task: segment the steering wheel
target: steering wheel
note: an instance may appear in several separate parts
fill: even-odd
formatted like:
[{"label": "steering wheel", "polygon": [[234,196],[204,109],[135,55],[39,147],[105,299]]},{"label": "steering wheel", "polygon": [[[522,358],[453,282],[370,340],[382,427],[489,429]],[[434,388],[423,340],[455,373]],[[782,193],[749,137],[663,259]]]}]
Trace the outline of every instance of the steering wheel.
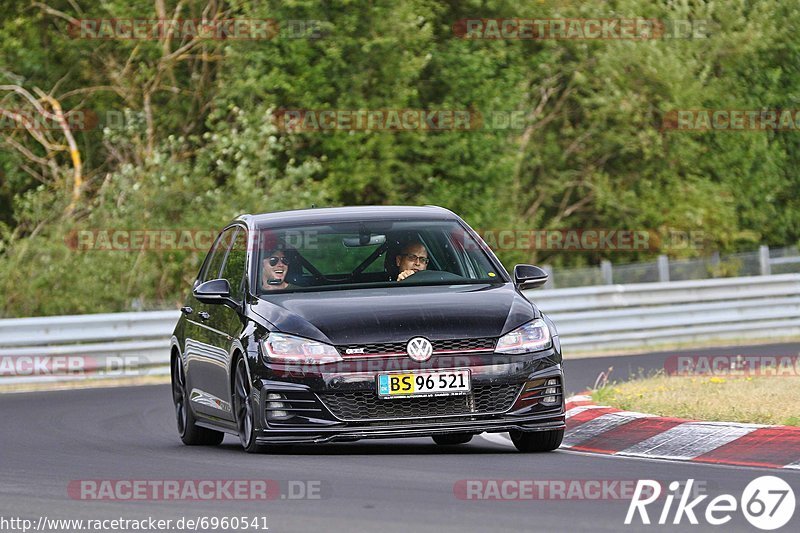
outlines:
[{"label": "steering wheel", "polygon": [[447,282],[447,281],[458,282],[463,281],[465,277],[446,271],[423,270],[417,272],[403,280],[399,281],[401,283],[411,280],[422,282],[440,281]]}]

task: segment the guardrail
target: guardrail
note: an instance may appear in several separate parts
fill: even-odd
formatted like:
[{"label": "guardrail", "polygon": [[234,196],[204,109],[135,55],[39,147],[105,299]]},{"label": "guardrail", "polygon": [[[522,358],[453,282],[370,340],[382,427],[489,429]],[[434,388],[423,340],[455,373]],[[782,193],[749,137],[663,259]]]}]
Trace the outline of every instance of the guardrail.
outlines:
[{"label": "guardrail", "polygon": [[613,264],[608,260],[602,260],[598,266],[553,269],[546,264],[541,266],[551,275],[545,289],[557,289],[571,287],[583,287],[599,285],[647,283],[712,279],[727,276],[739,277],[760,275],[764,276],[794,273],[800,273],[800,253],[796,246],[770,249],[767,245],[763,245],[756,251],[721,254],[717,252],[705,257],[688,259],[671,259],[666,255],[659,255],[656,260],[624,264]]},{"label": "guardrail", "polygon": [[169,374],[169,340],[180,313],[176,311],[141,312],[7,319],[0,320],[0,383],[18,383],[75,380],[100,377],[110,378],[134,375],[144,376]]},{"label": "guardrail", "polygon": [[691,281],[600,286],[526,291],[526,295],[555,321],[567,356],[572,351],[592,351],[622,348],[644,349],[669,343],[708,342],[728,340],[752,340],[800,335],[800,274],[773,275]]},{"label": "guardrail", "polygon": [[[800,274],[777,275],[676,282],[597,286],[562,289],[525,291],[526,295],[554,320],[559,330],[566,357],[573,353],[620,349],[646,349],[670,343],[756,340],[800,335]],[[83,379],[97,375],[99,369],[103,375],[113,377],[114,373],[148,375],[168,373],[169,338],[179,315],[178,311],[147,312],[30,318],[0,320],[0,383],[73,379]]]}]

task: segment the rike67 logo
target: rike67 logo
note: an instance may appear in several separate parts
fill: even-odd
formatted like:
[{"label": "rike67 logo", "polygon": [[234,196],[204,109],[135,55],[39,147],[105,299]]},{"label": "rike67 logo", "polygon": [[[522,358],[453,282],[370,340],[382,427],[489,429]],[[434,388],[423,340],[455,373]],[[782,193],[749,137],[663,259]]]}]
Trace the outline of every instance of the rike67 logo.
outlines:
[{"label": "rike67 logo", "polygon": [[[724,525],[732,519],[734,513],[741,512],[751,525],[762,530],[775,530],[787,524],[794,514],[796,502],[794,493],[790,485],[780,478],[773,476],[762,476],[751,481],[744,490],[739,501],[731,494],[723,494],[715,497],[706,503],[704,513],[701,504],[709,495],[700,495],[690,500],[694,479],[687,480],[684,491],[677,493],[682,484],[675,480],[669,484],[669,492],[663,499],[663,506],[657,515],[653,515],[652,519],[659,525],[685,523],[684,518],[692,525],[699,524],[698,516],[705,519],[705,523],[713,525]],[[651,517],[647,507],[657,501],[661,504],[662,491],[660,482],[652,480],[638,480],[624,523],[628,525],[632,523],[637,515],[642,524],[651,525]],[[649,511],[658,513],[658,504],[651,507]],[[673,504],[677,497],[678,501],[673,510]]]}]

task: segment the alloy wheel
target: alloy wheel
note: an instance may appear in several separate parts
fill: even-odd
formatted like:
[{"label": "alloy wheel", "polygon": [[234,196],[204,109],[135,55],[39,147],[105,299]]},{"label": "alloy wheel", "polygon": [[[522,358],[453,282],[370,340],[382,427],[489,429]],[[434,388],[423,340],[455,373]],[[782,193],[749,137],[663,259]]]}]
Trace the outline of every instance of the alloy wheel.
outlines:
[{"label": "alloy wheel", "polygon": [[236,417],[239,434],[243,447],[247,448],[250,447],[253,436],[253,412],[250,400],[250,386],[247,374],[247,369],[244,359],[240,359],[237,364],[235,376],[235,395],[234,393]]}]

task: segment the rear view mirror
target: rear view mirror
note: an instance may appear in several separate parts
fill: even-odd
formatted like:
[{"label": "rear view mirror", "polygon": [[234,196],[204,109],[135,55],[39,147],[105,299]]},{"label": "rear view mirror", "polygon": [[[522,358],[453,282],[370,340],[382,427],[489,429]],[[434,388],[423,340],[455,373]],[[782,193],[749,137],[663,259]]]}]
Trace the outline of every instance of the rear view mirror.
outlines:
[{"label": "rear view mirror", "polygon": [[548,281],[549,277],[548,273],[543,269],[537,266],[525,264],[517,264],[514,269],[514,281],[516,285],[520,290],[529,289],[540,287]]},{"label": "rear view mirror", "polygon": [[384,244],[386,241],[386,236],[382,234],[373,234],[371,235],[363,234],[358,237],[346,237],[342,239],[342,242],[345,247],[351,248]]}]

